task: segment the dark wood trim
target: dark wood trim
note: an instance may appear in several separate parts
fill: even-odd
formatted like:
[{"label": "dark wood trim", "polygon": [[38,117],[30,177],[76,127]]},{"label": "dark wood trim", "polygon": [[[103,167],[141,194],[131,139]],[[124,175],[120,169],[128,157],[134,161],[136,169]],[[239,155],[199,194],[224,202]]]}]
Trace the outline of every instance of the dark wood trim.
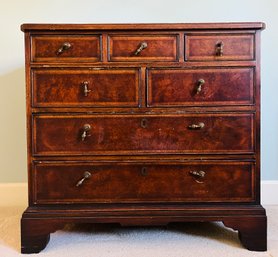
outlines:
[{"label": "dark wood trim", "polygon": [[[239,231],[239,237],[243,246],[252,251],[266,251],[266,218],[264,209],[260,206],[243,206],[242,208],[238,206],[208,207],[203,206],[199,207],[193,206],[170,206],[164,210],[162,206],[150,206],[135,208],[131,204],[131,207],[115,208],[107,205],[102,208],[95,207],[91,209],[79,207],[74,209],[69,207],[61,208],[28,208],[24,213],[21,221],[22,231],[22,253],[34,253],[44,249],[49,239],[49,235],[57,230],[62,229],[67,223],[118,223],[124,226],[129,226],[138,225],[143,226],[166,225],[172,222],[197,222],[201,220],[206,222],[217,221],[222,221],[227,226]],[[113,215],[111,215],[111,208],[113,208]]]},{"label": "dark wood trim", "polygon": [[251,215],[253,216],[243,217],[233,217],[225,218],[223,221],[224,225],[238,231],[238,235],[241,242],[243,246],[249,250],[254,251],[266,251],[267,249],[267,219],[265,215],[261,216],[255,216]]},{"label": "dark wood trim", "polygon": [[159,23],[145,24],[141,23],[125,24],[24,24],[20,27],[23,32],[30,30],[51,30],[49,31],[58,30],[62,31],[85,30],[145,30],[198,30],[211,30],[216,29],[214,30],[222,29],[220,30],[227,29],[264,29],[266,25],[262,22],[242,22],[234,23],[229,22],[225,23],[172,23],[174,24],[166,23]]}]

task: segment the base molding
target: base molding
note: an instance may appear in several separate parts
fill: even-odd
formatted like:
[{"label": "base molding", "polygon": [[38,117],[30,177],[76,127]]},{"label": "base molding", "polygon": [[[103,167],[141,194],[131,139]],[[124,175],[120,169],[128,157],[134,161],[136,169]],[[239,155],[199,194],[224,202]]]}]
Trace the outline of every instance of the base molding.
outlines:
[{"label": "base molding", "polygon": [[265,209],[259,205],[251,205],[247,206],[235,205],[215,206],[197,205],[148,205],[131,205],[98,206],[98,205],[87,207],[69,207],[57,206],[47,207],[29,207],[23,214],[21,221],[21,245],[22,253],[37,253],[46,247],[50,234],[70,223],[118,223],[124,226],[141,226],[166,225],[172,222],[194,222],[221,221],[228,227],[238,230],[239,238],[245,248],[252,251],[266,251],[267,247],[266,239],[267,223]]}]

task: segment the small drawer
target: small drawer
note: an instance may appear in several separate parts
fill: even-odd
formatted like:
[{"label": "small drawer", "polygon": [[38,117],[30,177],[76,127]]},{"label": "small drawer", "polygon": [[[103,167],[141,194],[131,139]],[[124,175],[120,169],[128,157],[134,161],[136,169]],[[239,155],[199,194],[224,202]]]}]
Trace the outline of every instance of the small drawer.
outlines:
[{"label": "small drawer", "polygon": [[140,69],[136,68],[114,69],[97,68],[83,69],[54,69],[47,68],[43,69],[32,69],[32,84],[33,96],[32,103],[34,107],[132,107],[139,107],[139,77]]},{"label": "small drawer", "polygon": [[98,35],[81,35],[77,36],[71,35],[36,35],[31,38],[31,61],[38,62],[72,62],[76,61],[81,62],[97,62],[101,61],[101,37]]},{"label": "small drawer", "polygon": [[139,115],[121,114],[111,115],[107,114],[103,115],[59,115],[34,115],[33,126],[33,155],[83,155],[146,154],[148,153],[159,154],[183,153],[188,154],[239,154],[254,153],[254,113],[210,113],[208,114],[198,114],[162,115]]},{"label": "small drawer", "polygon": [[175,162],[154,163],[138,163],[112,162],[108,163],[96,162],[37,162],[34,164],[33,183],[33,200],[34,204],[59,204],[64,203],[68,204],[81,203],[104,203],[167,202],[250,202],[254,201],[254,163],[246,161],[196,161],[192,162],[174,163]]},{"label": "small drawer", "polygon": [[147,69],[147,105],[151,107],[190,106],[201,106],[246,105],[254,105],[254,68],[240,68],[230,67],[228,68],[207,68],[189,69],[157,68]]},{"label": "small drawer", "polygon": [[254,41],[254,34],[196,34],[189,34],[185,36],[185,60],[192,61],[210,61],[233,60],[254,60],[255,56]]},{"label": "small drawer", "polygon": [[179,35],[109,35],[109,46],[108,57],[109,61],[130,62],[135,61],[158,61],[162,62],[173,61],[178,61],[178,39]]}]

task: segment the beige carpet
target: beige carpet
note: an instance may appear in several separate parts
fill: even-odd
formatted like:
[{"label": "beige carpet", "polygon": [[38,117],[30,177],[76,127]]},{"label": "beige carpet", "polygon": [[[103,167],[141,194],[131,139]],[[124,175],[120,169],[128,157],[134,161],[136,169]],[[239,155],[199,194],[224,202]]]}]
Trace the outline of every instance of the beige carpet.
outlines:
[{"label": "beige carpet", "polygon": [[[47,248],[36,256],[79,257],[185,257],[226,257],[230,256],[253,257],[259,256],[264,257],[278,257],[278,206],[267,206],[268,224],[268,252],[251,252],[243,248],[238,240],[237,233],[230,229],[225,228],[221,223],[188,223],[181,225],[169,225],[168,227],[134,228],[121,228],[120,226],[96,225],[92,225],[84,224],[76,226],[68,226],[64,230],[51,234],[51,238]],[[20,252],[20,235],[19,220],[24,207],[10,207],[0,206],[0,257],[8,257],[21,256]]]}]

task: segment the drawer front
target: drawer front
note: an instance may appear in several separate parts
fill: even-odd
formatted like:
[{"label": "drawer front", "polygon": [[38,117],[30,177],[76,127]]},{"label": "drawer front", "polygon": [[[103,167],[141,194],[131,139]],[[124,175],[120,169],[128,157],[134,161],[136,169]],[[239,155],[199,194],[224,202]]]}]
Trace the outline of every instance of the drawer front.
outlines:
[{"label": "drawer front", "polygon": [[178,35],[115,35],[109,35],[109,55],[108,57],[109,61],[118,61],[122,62],[139,61],[159,61],[163,62],[172,61],[178,61]]},{"label": "drawer front", "polygon": [[64,115],[34,115],[33,148],[33,154],[38,155],[79,155],[102,154],[121,154],[170,153],[203,153],[205,154],[254,153],[254,147],[253,141],[254,135],[254,114],[229,114],[224,114],[164,115],[165,116],[153,115]]},{"label": "drawer front", "polygon": [[75,107],[79,106],[90,107],[109,107],[113,106],[118,107],[132,106],[136,107],[139,106],[139,69],[106,69],[95,68],[91,69],[36,69],[32,70],[32,79],[33,97],[32,101],[34,107]]},{"label": "drawer front", "polygon": [[134,202],[235,202],[251,201],[254,200],[254,164],[250,162],[204,161],[198,162],[156,164],[118,163],[48,163],[36,163],[33,176],[34,184],[33,195],[34,203],[38,204],[51,203],[111,203]]},{"label": "drawer front", "polygon": [[31,60],[35,62],[45,61],[56,62],[68,62],[72,61],[85,62],[97,62],[101,60],[101,40],[100,36],[96,35],[88,35],[84,36],[82,35],[78,36],[70,35],[52,36],[33,36],[31,40],[32,40],[31,56]]},{"label": "drawer front", "polygon": [[200,34],[196,35],[192,34],[193,35],[185,35],[185,59],[189,61],[209,61],[232,60],[252,60],[255,58],[254,47],[254,34],[236,34],[232,35],[218,34]]},{"label": "drawer front", "polygon": [[254,104],[254,72],[253,68],[211,68],[189,69],[163,69],[156,68],[147,70],[147,77],[148,93],[147,102],[148,106],[160,107],[161,106],[189,106],[196,105],[200,106],[217,105],[250,105]]}]

